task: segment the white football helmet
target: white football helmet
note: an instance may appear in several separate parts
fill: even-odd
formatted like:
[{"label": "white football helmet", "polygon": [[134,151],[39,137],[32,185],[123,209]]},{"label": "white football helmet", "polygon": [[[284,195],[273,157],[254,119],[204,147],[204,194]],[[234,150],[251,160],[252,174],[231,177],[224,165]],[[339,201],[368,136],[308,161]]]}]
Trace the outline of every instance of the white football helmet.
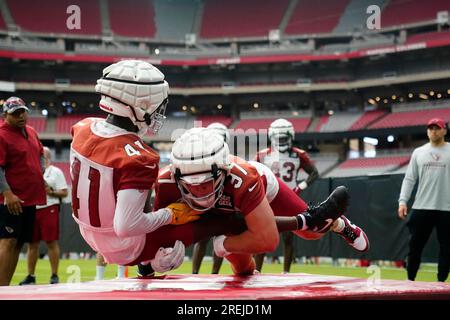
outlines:
[{"label": "white football helmet", "polygon": [[169,85],[164,79],[164,74],[150,63],[138,60],[124,60],[108,66],[104,69],[102,78],[97,80],[96,91],[101,94],[101,99],[99,105],[100,108],[108,113],[128,118],[137,126],[139,130],[138,134],[143,137],[149,128],[156,134],[162,126],[165,118],[164,114],[168,101]]},{"label": "white football helmet", "polygon": [[214,122],[207,126],[208,129],[212,129],[218,131],[216,132],[223,136],[224,140],[227,144],[229,144],[230,138],[230,134],[227,127],[221,123],[217,122]]},{"label": "white football helmet", "polygon": [[216,133],[211,134],[212,130],[205,128],[194,128],[187,131],[176,140],[172,148],[171,157],[171,169],[179,189],[183,198],[190,207],[199,211],[205,211],[213,207],[223,193],[224,184],[227,173],[231,165],[229,158],[229,149],[222,136]]},{"label": "white football helmet", "polygon": [[269,138],[271,142],[272,147],[276,149],[280,152],[285,152],[292,147],[292,143],[295,136],[294,128],[291,122],[287,120],[281,118],[272,122],[269,128],[268,133]]}]

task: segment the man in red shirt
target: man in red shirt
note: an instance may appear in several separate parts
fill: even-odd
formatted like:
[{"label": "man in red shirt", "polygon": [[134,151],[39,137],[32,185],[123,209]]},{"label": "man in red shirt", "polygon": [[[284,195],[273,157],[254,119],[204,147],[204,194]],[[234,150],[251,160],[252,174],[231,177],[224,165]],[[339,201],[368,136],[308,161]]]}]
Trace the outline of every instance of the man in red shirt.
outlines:
[{"label": "man in red shirt", "polygon": [[9,285],[15,270],[21,248],[25,242],[30,242],[32,238],[35,218],[36,205],[46,204],[46,195],[43,174],[45,168],[43,154],[43,147],[34,129],[26,125],[28,109],[22,99],[15,97],[11,97],[3,104],[3,109],[5,121],[0,126],[0,286]]}]

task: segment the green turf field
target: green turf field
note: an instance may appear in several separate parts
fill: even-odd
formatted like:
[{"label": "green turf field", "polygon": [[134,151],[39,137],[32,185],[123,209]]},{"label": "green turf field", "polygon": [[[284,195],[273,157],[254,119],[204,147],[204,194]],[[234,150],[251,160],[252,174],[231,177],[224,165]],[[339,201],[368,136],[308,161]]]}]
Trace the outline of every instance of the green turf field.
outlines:
[{"label": "green turf field", "polygon": [[[60,260],[59,274],[61,282],[78,282],[78,279],[82,282],[94,280],[95,274],[95,259],[85,260]],[[293,264],[291,268],[291,273],[304,273],[345,276],[367,278],[373,275],[373,272],[368,272],[368,268],[333,266],[328,264],[316,265]],[[50,277],[50,268],[49,261],[44,259],[40,259],[37,264],[36,273],[38,284],[48,284]],[[382,267],[380,270],[381,279],[385,279],[406,280],[406,272],[404,269],[388,267]],[[437,266],[432,265],[423,265],[420,270],[417,279],[419,281],[436,281]],[[26,260],[20,259],[17,268],[12,280],[11,285],[16,285],[27,275]],[[281,273],[283,269],[282,264],[276,263],[275,264],[265,263],[263,267],[263,273]],[[178,269],[170,273],[176,274],[187,274],[191,273],[191,261],[187,261]],[[116,277],[117,265],[108,265],[105,274],[105,279],[112,279]],[[201,268],[200,273],[210,273],[212,262],[208,261],[204,261]],[[224,261],[220,274],[231,274],[231,270],[227,262]],[[136,267],[129,267],[129,277],[136,277]]]}]

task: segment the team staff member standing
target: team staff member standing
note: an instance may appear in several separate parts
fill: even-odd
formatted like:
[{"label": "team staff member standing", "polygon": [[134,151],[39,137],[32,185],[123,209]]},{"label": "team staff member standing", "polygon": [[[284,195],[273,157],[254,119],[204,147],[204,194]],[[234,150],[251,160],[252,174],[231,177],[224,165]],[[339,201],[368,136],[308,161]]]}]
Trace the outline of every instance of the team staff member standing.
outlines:
[{"label": "team staff member standing", "polygon": [[28,109],[22,99],[15,97],[10,97],[3,105],[5,121],[0,127],[0,285],[4,286],[9,284],[16,268],[20,251],[24,243],[32,240],[36,209],[36,205],[46,204],[46,195],[43,174],[45,168],[43,154],[43,148],[35,131],[32,127],[26,125]]},{"label": "team staff member standing", "polygon": [[448,276],[450,268],[450,199],[449,195],[450,185],[450,144],[444,140],[447,130],[446,123],[441,119],[437,118],[429,121],[427,127],[428,143],[414,150],[400,191],[398,214],[401,219],[405,219],[407,212],[407,204],[414,186],[418,181],[418,188],[414,203],[412,207],[413,211],[407,225],[411,234],[409,248],[407,266],[408,280],[414,281],[421,262],[422,251],[434,227],[436,227],[439,244],[438,281],[445,282]]},{"label": "team staff member standing", "polygon": [[54,284],[59,283],[58,270],[60,251],[58,243],[59,237],[59,219],[60,199],[68,196],[68,186],[62,170],[56,167],[51,164],[51,152],[48,147],[44,147],[44,155],[46,168],[44,174],[44,178],[46,185],[47,201],[46,205],[37,207],[33,239],[28,248],[28,275],[19,285],[36,284],[35,270],[37,262],[39,250],[39,244],[41,240],[46,242],[51,269],[52,274],[50,280],[50,284]]}]

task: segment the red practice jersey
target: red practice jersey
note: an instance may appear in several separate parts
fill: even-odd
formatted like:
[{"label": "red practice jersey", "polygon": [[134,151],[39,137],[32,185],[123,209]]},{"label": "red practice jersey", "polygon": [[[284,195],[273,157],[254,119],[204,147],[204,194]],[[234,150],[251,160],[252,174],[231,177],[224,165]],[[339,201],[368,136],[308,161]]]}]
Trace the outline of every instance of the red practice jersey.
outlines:
[{"label": "red practice jersey", "polygon": [[74,125],[72,129],[73,141],[71,145],[71,154],[70,158],[71,168],[73,217],[79,225],[81,233],[86,241],[94,250],[103,254],[107,260],[127,263],[135,259],[141,252],[145,244],[145,235],[122,238],[118,237],[114,231],[114,220],[118,191],[127,189],[150,190],[157,177],[159,158],[158,154],[144,143],[139,136],[109,124],[103,119],[87,118]]},{"label": "red practice jersey", "polygon": [[[270,203],[274,199],[278,192],[279,185],[277,179],[269,169],[259,163],[253,162],[248,162],[236,156],[231,156],[232,167],[226,178],[223,193],[219,200],[216,202],[215,209],[220,212],[224,212],[237,211],[243,214],[244,216],[251,212],[260,204],[264,197],[267,197]],[[157,184],[155,186],[156,191],[155,204],[155,209],[163,208],[174,202],[181,201],[182,197],[174,178],[170,171],[170,167],[166,167],[160,171]]]}]

